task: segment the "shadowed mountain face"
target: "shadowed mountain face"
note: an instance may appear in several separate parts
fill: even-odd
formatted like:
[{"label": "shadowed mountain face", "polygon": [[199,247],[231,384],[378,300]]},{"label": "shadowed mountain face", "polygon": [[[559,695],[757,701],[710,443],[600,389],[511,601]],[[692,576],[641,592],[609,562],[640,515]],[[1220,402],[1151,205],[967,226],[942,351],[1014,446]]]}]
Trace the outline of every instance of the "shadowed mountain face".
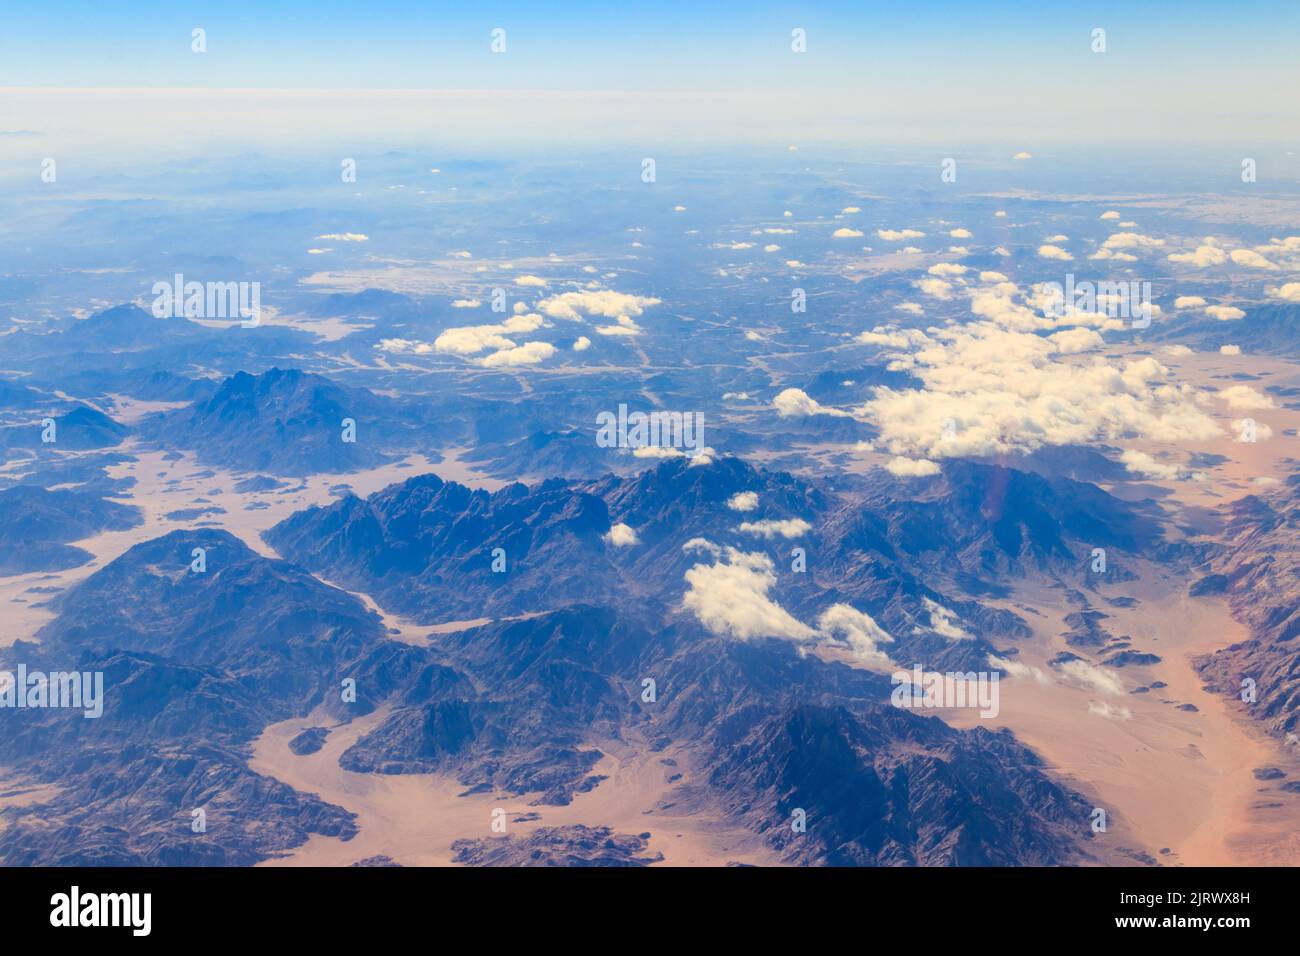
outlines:
[{"label": "shadowed mountain face", "polygon": [[17,486],[0,491],[0,538],[13,546],[0,549],[0,576],[75,567],[90,559],[90,553],[68,544],[104,531],[126,530],[141,523],[140,510],[83,492],[67,490],[50,491],[33,486]]},{"label": "shadowed mountain face", "polygon": [[373,467],[395,460],[409,444],[398,439],[408,430],[410,415],[393,402],[363,389],[346,388],[316,374],[273,368],[259,376],[241,372],[225,380],[211,396],[144,423],[143,436],[162,447],[192,449],[201,461],[234,469],[298,476],[320,472],[339,473]]},{"label": "shadowed mountain face", "polygon": [[607,565],[610,548],[602,539],[612,526],[603,500],[557,481],[530,490],[519,483],[490,494],[427,475],[387,488],[363,501],[351,495],[325,508],[313,508],[288,518],[265,535],[269,544],[327,577],[345,583],[363,583],[384,605],[402,613],[445,620],[518,613],[556,605],[558,596],[588,597],[609,592],[614,580]]},{"label": "shadowed mountain face", "polygon": [[[226,532],[196,529],[140,544],[65,594],[37,646],[21,642],[5,652],[3,664],[105,672],[104,716],[88,720],[64,710],[26,710],[0,745],[0,761],[58,789],[41,808],[6,811],[0,850],[9,862],[248,863],[301,843],[311,832],[348,837],[354,825],[347,813],[247,770],[251,743],[269,723],[318,711],[343,721],[386,707],[376,727],[344,751],[340,764],[354,773],[449,773],[468,788],[531,794],[537,804],[563,804],[604,782],[598,768],[605,742],[632,739],[677,746],[708,771],[683,797],[700,810],[740,820],[790,862],[932,863],[1064,862],[1085,853],[1083,801],[1047,781],[1029,753],[1004,735],[950,730],[941,723],[890,707],[887,678],[803,654],[785,640],[738,641],[709,634],[688,618],[663,626],[636,609],[581,604],[519,620],[433,636],[427,648],[392,641],[356,599],[319,582],[295,565],[260,557]],[[567,550],[609,524],[602,499],[554,486],[530,504],[550,516],[531,540]],[[531,497],[517,488],[464,507],[510,528],[529,523],[510,510]],[[428,505],[466,490],[428,480],[393,488]],[[567,833],[547,853],[591,855],[590,834]],[[792,841],[789,820],[794,805],[818,823]],[[190,812],[203,806],[211,825],[202,838],[189,831]],[[659,682],[655,701],[640,696],[646,676]],[[355,702],[338,691],[347,677],[357,682]],[[204,571],[193,571],[194,548],[203,548]],[[382,512],[400,524],[400,511],[387,501]],[[466,863],[486,849],[465,846]]]},{"label": "shadowed mountain face", "polygon": [[[1250,629],[1250,638],[1197,660],[1199,672],[1214,689],[1226,695],[1273,734],[1294,747],[1300,745],[1300,677],[1297,673],[1296,641],[1300,633],[1300,476],[1291,476],[1286,493],[1271,503],[1250,495],[1227,507],[1227,546],[1205,570],[1209,573],[1190,584],[1195,594],[1226,594],[1236,617]],[[1245,700],[1248,691],[1254,691],[1255,701]]]},{"label": "shadowed mountain face", "polygon": [[83,405],[77,405],[62,414],[36,417],[29,423],[0,428],[0,449],[21,449],[35,452],[80,451],[110,448],[119,445],[132,430],[99,410]]},{"label": "shadowed mountain face", "polygon": [[[260,558],[225,531],[176,532],[135,547],[62,597],[59,617],[39,633],[39,645],[20,641],[2,652],[5,670],[24,663],[30,670],[103,672],[103,715],[94,719],[69,709],[6,710],[0,758],[7,767],[58,787],[48,804],[11,810],[0,833],[0,852],[8,863],[246,865],[302,842],[312,832],[346,836],[355,831],[350,814],[248,770],[249,745],[266,724],[334,702],[343,675],[358,679],[357,708],[367,710],[383,683],[376,674],[413,671],[417,654],[383,639],[379,622],[352,598],[323,585],[289,565]],[[212,825],[207,840],[191,832],[192,812],[204,808]],[[191,571],[192,549],[205,548],[208,564],[204,573]]]}]

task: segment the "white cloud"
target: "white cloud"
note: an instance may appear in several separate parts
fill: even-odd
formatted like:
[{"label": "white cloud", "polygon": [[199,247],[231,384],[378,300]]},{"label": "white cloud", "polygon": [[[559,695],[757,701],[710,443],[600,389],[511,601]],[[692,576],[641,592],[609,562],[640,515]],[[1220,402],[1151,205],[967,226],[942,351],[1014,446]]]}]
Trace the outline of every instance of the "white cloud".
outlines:
[{"label": "white cloud", "polygon": [[1089,714],[1113,720],[1129,720],[1133,717],[1131,710],[1126,707],[1112,705],[1104,701],[1089,701],[1087,707]]},{"label": "white cloud", "polygon": [[1032,158],[1032,154],[1028,152],[1022,151],[1013,155],[1013,160],[1022,161],[1028,160]]},{"label": "white cloud", "polygon": [[688,588],[683,598],[683,606],[694,614],[703,626],[714,634],[745,640],[763,637],[809,640],[816,636],[814,629],[796,619],[767,595],[777,581],[772,560],[762,553],[747,553],[734,548],[720,549],[699,538],[684,545],[684,550],[713,552],[714,564],[695,564],[684,573]]},{"label": "white cloud", "polygon": [[739,512],[750,512],[757,508],[759,501],[758,493],[753,491],[737,492],[727,500],[726,504],[729,509]]},{"label": "white cloud", "polygon": [[778,394],[773,400],[773,405],[780,417],[796,417],[823,414],[837,416],[848,416],[847,412],[823,406],[800,389],[788,388]]},{"label": "white cloud", "polygon": [[470,355],[489,349],[511,349],[516,343],[506,336],[513,334],[521,334],[534,331],[544,324],[542,317],[534,313],[508,317],[503,323],[449,328],[436,338],[432,349],[443,354]]},{"label": "white cloud", "polygon": [[914,283],[917,289],[925,294],[944,301],[951,300],[954,289],[953,284],[945,280],[937,278],[925,278]]},{"label": "white cloud", "polygon": [[1174,305],[1176,309],[1195,308],[1206,306],[1206,301],[1203,297],[1194,295],[1186,295],[1184,296],[1178,296],[1175,300]]},{"label": "white cloud", "polygon": [[661,304],[661,300],[657,298],[620,293],[612,290],[589,290],[565,292],[542,300],[538,306],[539,311],[550,317],[575,321],[579,321],[583,314],[615,319],[619,317],[637,317],[643,314],[645,307]]},{"label": "white cloud", "polygon": [[832,238],[856,238],[861,237],[865,234],[862,231],[845,227],[841,227],[832,233]]},{"label": "white cloud", "polygon": [[989,665],[1017,678],[1032,679],[1041,684],[1047,685],[1052,683],[1050,677],[1041,669],[1014,659],[1007,659],[990,654],[986,657]]},{"label": "white cloud", "polygon": [[1231,344],[1225,344],[1220,347],[1219,353],[1228,356],[1237,356],[1241,354],[1241,350],[1240,346]]},{"label": "white cloud", "polygon": [[861,212],[860,208],[856,206],[848,206],[841,210],[841,214],[856,214]]},{"label": "white cloud", "polygon": [[586,336],[579,336],[575,341],[572,347],[574,351],[579,352],[589,349],[592,343],[590,339]]},{"label": "white cloud", "polygon": [[742,522],[738,528],[740,532],[759,536],[769,540],[778,537],[789,539],[797,538],[811,529],[809,522],[799,518],[790,519],[765,519],[753,522]]},{"label": "white cloud", "polygon": [[515,284],[522,287],[547,287],[548,281],[538,276],[529,274],[525,274],[515,278]]},{"label": "white cloud", "polygon": [[314,238],[320,240],[346,242],[361,242],[368,241],[369,237],[365,234],[347,232],[343,233],[333,233],[320,235]]},{"label": "white cloud", "polygon": [[952,640],[960,640],[971,639],[971,635],[957,624],[957,615],[951,610],[928,598],[923,598],[923,602],[930,616],[930,628],[934,633]]},{"label": "white cloud", "polygon": [[1166,257],[1171,262],[1188,264],[1203,268],[1222,264],[1228,259],[1225,252],[1213,245],[1203,244],[1192,252],[1184,253],[1172,253]]},{"label": "white cloud", "polygon": [[954,263],[937,263],[927,270],[930,275],[937,276],[960,276],[971,270],[967,267]]},{"label": "white cloud", "polygon": [[1205,312],[1212,317],[1221,321],[1232,321],[1244,318],[1246,313],[1239,308],[1228,306],[1216,306],[1206,307]]},{"label": "white cloud", "polygon": [[624,523],[616,523],[611,526],[609,532],[602,538],[615,547],[625,547],[637,544],[639,540],[637,534],[634,529]]},{"label": "white cloud", "polygon": [[1292,302],[1300,302],[1300,282],[1291,282],[1283,284],[1279,287],[1267,289],[1267,293],[1270,297]]},{"label": "white cloud", "polygon": [[534,341],[520,346],[500,350],[480,360],[480,364],[486,367],[513,367],[535,365],[551,357],[556,351],[554,346],[546,342]]},{"label": "white cloud", "polygon": [[1149,454],[1133,449],[1129,449],[1122,452],[1121,459],[1128,471],[1143,477],[1161,480],[1178,480],[1183,474],[1183,470],[1179,465],[1162,463]]},{"label": "white cloud", "polygon": [[925,233],[912,229],[907,228],[900,230],[894,230],[878,229],[876,233],[881,239],[888,241],[900,241],[924,237]]},{"label": "white cloud", "polygon": [[950,237],[960,239],[970,239],[973,235],[970,231],[964,228],[955,228],[949,231]]},{"label": "white cloud", "polygon": [[1236,385],[1220,390],[1217,394],[1219,399],[1223,401],[1231,408],[1235,410],[1246,410],[1265,409],[1277,407],[1272,398],[1249,386],[1243,385]]},{"label": "white cloud", "polygon": [[1259,253],[1249,249],[1237,249],[1230,252],[1230,257],[1234,263],[1249,268],[1254,268],[1268,270],[1276,270],[1278,267]]},{"label": "white cloud", "polygon": [[1099,219],[1104,220],[1118,220],[1121,218],[1121,214],[1116,211],[1107,211],[1102,213]]},{"label": "white cloud", "polygon": [[1074,258],[1069,252],[1055,245],[1049,244],[1039,245],[1037,252],[1038,256],[1042,258],[1068,261]]},{"label": "white cloud", "polygon": [[819,631],[827,640],[846,642],[857,659],[865,664],[886,665],[892,664],[888,656],[878,645],[893,643],[893,639],[871,616],[843,603],[833,605],[822,612],[817,621]]},{"label": "white cloud", "polygon": [[452,301],[451,306],[454,308],[477,308],[482,305],[481,301],[475,298],[457,299]]},{"label": "white cloud", "polygon": [[935,475],[940,473],[940,467],[936,462],[926,459],[910,459],[899,456],[891,459],[885,466],[886,470],[898,477],[922,477]]},{"label": "white cloud", "polygon": [[1126,694],[1123,683],[1110,672],[1083,660],[1071,660],[1058,665],[1059,671],[1075,683],[1096,691],[1116,695]]}]

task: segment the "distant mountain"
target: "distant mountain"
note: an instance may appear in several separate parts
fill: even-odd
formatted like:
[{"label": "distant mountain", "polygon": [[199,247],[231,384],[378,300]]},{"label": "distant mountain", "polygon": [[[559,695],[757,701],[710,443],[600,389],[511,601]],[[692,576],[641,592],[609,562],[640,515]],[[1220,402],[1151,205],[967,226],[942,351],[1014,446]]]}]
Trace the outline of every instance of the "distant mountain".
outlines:
[{"label": "distant mountain", "polygon": [[1265,302],[1249,305],[1245,310],[1247,315],[1240,320],[1226,321],[1200,315],[1153,327],[1154,338],[1186,344],[1202,351],[1216,351],[1223,345],[1238,345],[1246,352],[1293,356],[1300,351],[1300,305],[1282,302],[1274,303]]},{"label": "distant mountain", "polygon": [[70,490],[49,491],[35,486],[16,486],[0,491],[0,540],[6,541],[6,547],[0,549],[0,576],[58,570],[77,566],[91,559],[91,553],[68,544],[105,531],[125,530],[139,525],[143,520],[137,508],[106,500],[93,494]]},{"label": "distant mountain", "polygon": [[[233,469],[285,475],[302,475],[321,472],[340,473],[378,466],[400,457],[392,439],[403,431],[404,415],[398,404],[363,389],[346,388],[324,377],[298,370],[273,368],[257,375],[241,372],[225,380],[210,397],[140,424],[142,435],[162,448],[194,450],[200,461]],[[344,419],[355,422],[355,442],[344,441]]]},{"label": "distant mountain", "polygon": [[[0,810],[0,855],[7,863],[249,863],[299,844],[312,832],[348,837],[356,827],[346,812],[253,773],[246,767],[250,744],[266,724],[322,708],[337,722],[389,706],[380,724],[344,751],[340,765],[355,772],[452,774],[469,789],[534,794],[538,805],[561,804],[605,783],[597,769],[606,739],[643,740],[657,750],[675,742],[692,772],[679,786],[682,804],[749,827],[785,860],[822,863],[1064,863],[1086,859],[1087,804],[1044,777],[1034,757],[1006,734],[964,731],[888,706],[888,679],[805,654],[784,640],[742,641],[708,635],[690,621],[647,627],[637,610],[585,605],[435,636],[427,649],[387,639],[379,622],[352,596],[325,586],[291,564],[261,558],[225,531],[179,531],[135,547],[62,597],[37,646],[20,642],[0,654],[0,664],[55,667],[59,661],[106,673],[105,716],[88,721],[56,711],[34,711],[0,743],[0,760],[18,772],[58,786],[57,795],[37,807]],[[592,850],[585,833],[567,832],[525,837],[531,848],[586,857]],[[188,829],[191,810],[201,807],[222,824],[200,838]],[[795,805],[808,811],[808,832],[792,840],[787,822]],[[660,696],[648,704],[639,693],[645,676],[656,677]],[[343,702],[338,688],[344,676],[356,680],[357,703]],[[470,864],[490,848],[467,844],[456,851]],[[206,551],[206,571],[189,569],[194,546]],[[431,483],[420,494],[460,493]],[[645,828],[657,826],[652,806]]]},{"label": "distant mountain", "polygon": [[[1260,723],[1269,733],[1294,745],[1291,735],[1300,736],[1300,679],[1296,673],[1296,639],[1300,637],[1300,474],[1293,475],[1279,493],[1267,499],[1250,495],[1225,506],[1224,548],[1199,570],[1203,573],[1190,582],[1189,591],[1194,594],[1226,594],[1234,616],[1249,628],[1250,637],[1196,661],[1199,672],[1210,687],[1228,697],[1241,715]],[[1250,704],[1243,701],[1249,678],[1256,700]]]},{"label": "distant mountain", "polygon": [[[386,640],[379,622],[355,598],[325,586],[291,565],[259,557],[226,531],[179,531],[136,546],[56,600],[60,616],[38,634],[40,644],[19,642],[0,651],[5,670],[24,662],[30,669],[103,671],[103,716],[91,720],[63,709],[25,710],[0,739],[0,760],[19,773],[59,784],[56,797],[33,807],[2,812],[0,856],[7,864],[118,865],[248,865],[304,841],[313,832],[347,837],[356,832],[350,814],[248,770],[249,745],[267,724],[323,706],[339,715],[366,712],[392,689],[395,677],[416,671],[421,651]],[[204,807],[213,824],[206,835],[190,831],[191,811]],[[357,680],[357,703],[343,704],[338,688],[344,676]],[[197,574],[189,568],[193,547],[206,548],[207,570]]]},{"label": "distant mountain", "polygon": [[0,449],[20,449],[36,451],[82,451],[109,448],[119,445],[133,430],[100,411],[85,405],[76,405],[65,413],[48,416],[54,421],[53,442],[45,443],[44,436],[46,431],[45,416],[33,420],[28,424],[0,428]]},{"label": "distant mountain", "polygon": [[[954,459],[944,464],[941,477],[909,482],[905,488],[891,482],[868,500],[868,509],[880,519],[839,524],[838,534],[863,537],[917,567],[937,566],[945,576],[963,581],[978,592],[981,578],[995,578],[1008,572],[1043,571],[1087,580],[1093,547],[1150,556],[1154,550],[1165,547],[1159,523],[1142,506],[1123,501],[1089,483],[1043,476],[1006,467]],[[1107,561],[1111,581],[1124,572],[1119,561]]]},{"label": "distant mountain", "polygon": [[[530,489],[518,483],[492,493],[442,481],[435,475],[420,475],[362,500],[350,495],[330,505],[298,512],[263,535],[275,549],[330,579],[365,587],[386,607],[425,619],[448,620],[512,614],[554,607],[566,600],[586,599],[615,581],[607,566],[612,548],[602,540],[612,524],[602,499],[555,480]],[[505,570],[493,571],[494,560]]]}]

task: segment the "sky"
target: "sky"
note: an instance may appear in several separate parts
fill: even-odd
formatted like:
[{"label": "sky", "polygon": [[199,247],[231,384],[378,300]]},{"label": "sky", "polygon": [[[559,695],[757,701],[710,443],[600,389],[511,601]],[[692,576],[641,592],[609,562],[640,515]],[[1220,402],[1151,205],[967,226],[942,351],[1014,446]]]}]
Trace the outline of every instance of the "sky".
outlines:
[{"label": "sky", "polygon": [[[362,125],[378,140],[418,142],[443,130],[470,142],[542,145],[638,138],[696,139],[1018,143],[1124,141],[1219,143],[1242,147],[1295,141],[1298,115],[1300,3],[1271,0],[1228,4],[1204,2],[1090,3],[969,2],[745,3],[656,2],[622,6],[605,3],[252,2],[101,4],[54,1],[10,6],[0,28],[0,136],[60,130],[65,141],[220,142],[235,137],[341,142]],[[505,53],[491,52],[491,30],[505,30]],[[794,29],[806,30],[806,53],[791,50]],[[190,49],[195,27],[206,33],[206,53]],[[1093,30],[1105,29],[1106,52],[1093,52]]]}]

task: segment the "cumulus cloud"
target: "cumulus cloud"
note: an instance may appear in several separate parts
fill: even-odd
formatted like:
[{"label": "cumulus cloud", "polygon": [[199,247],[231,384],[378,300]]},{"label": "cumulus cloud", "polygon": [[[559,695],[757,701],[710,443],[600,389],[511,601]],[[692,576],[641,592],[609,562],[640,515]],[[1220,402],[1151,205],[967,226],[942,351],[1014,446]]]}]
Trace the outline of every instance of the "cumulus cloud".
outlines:
[{"label": "cumulus cloud", "polygon": [[957,624],[957,615],[951,610],[928,598],[923,598],[923,603],[930,616],[930,629],[935,633],[951,640],[962,640],[969,639],[973,636]]},{"label": "cumulus cloud", "polygon": [[972,238],[973,234],[968,230],[964,228],[955,228],[949,231],[950,237],[960,239],[967,239]]},{"label": "cumulus cloud", "polygon": [[621,522],[612,525],[608,533],[602,537],[614,547],[625,547],[637,544],[639,539],[635,530],[626,524]]},{"label": "cumulus cloud", "polygon": [[1205,312],[1212,317],[1221,321],[1232,321],[1244,318],[1246,313],[1239,308],[1228,306],[1216,306],[1206,307]]},{"label": "cumulus cloud", "polygon": [[936,475],[941,471],[940,467],[936,462],[926,459],[910,459],[899,456],[892,459],[885,465],[886,470],[898,477],[922,477]]},{"label": "cumulus cloud", "polygon": [[953,263],[937,263],[929,268],[927,271],[930,275],[939,276],[957,276],[962,275],[969,271],[968,267]]},{"label": "cumulus cloud", "polygon": [[864,663],[884,666],[892,663],[886,652],[880,649],[881,644],[893,643],[893,638],[869,615],[846,604],[836,604],[823,611],[817,620],[818,628],[822,635],[829,640],[846,644],[858,660]]},{"label": "cumulus cloud", "polygon": [[944,301],[950,300],[953,296],[954,288],[953,284],[945,280],[937,278],[925,278],[914,283],[915,287],[925,294]]},{"label": "cumulus cloud", "polygon": [[990,653],[987,657],[989,665],[1017,678],[1032,679],[1041,684],[1052,684],[1051,679],[1042,669],[1013,659],[1002,658]]},{"label": "cumulus cloud", "polygon": [[900,230],[877,229],[876,233],[882,240],[891,241],[901,241],[923,237],[926,233],[908,228]]},{"label": "cumulus cloud", "polygon": [[1118,220],[1121,218],[1121,214],[1116,211],[1105,211],[1099,218],[1102,220]]},{"label": "cumulus cloud", "polygon": [[544,319],[535,313],[511,316],[502,323],[449,328],[437,337],[433,344],[434,351],[445,354],[472,355],[487,349],[512,349],[516,343],[507,336],[535,331],[544,324]]},{"label": "cumulus cloud", "polygon": [[1236,385],[1220,390],[1217,394],[1219,399],[1223,401],[1231,408],[1237,410],[1249,410],[1273,408],[1277,406],[1272,398],[1247,385]]},{"label": "cumulus cloud", "polygon": [[547,280],[535,275],[525,274],[515,278],[515,284],[522,287],[545,287],[549,284]]},{"label": "cumulus cloud", "polygon": [[1289,282],[1275,288],[1268,289],[1267,293],[1270,297],[1280,299],[1284,301],[1300,303],[1300,282]]},{"label": "cumulus cloud", "polygon": [[637,317],[642,315],[646,307],[657,305],[662,302],[658,298],[626,294],[610,290],[588,290],[567,292],[543,299],[538,305],[538,310],[545,315],[555,318],[579,322],[584,314],[616,319],[620,316]]},{"label": "cumulus cloud", "polygon": [[701,539],[693,539],[684,546],[684,550],[712,552],[713,564],[697,563],[685,572],[688,587],[683,599],[683,606],[693,613],[704,627],[714,634],[745,640],[764,637],[809,640],[816,636],[815,630],[794,617],[768,596],[777,581],[772,560],[762,553],[744,552],[734,548],[720,549]]},{"label": "cumulus cloud", "polygon": [[1037,255],[1042,258],[1060,260],[1066,261],[1073,260],[1073,255],[1058,246],[1050,244],[1043,244],[1038,247]]},{"label": "cumulus cloud", "polygon": [[511,367],[526,366],[538,364],[554,355],[556,348],[547,342],[534,341],[515,347],[500,350],[480,360],[480,364],[486,367]]},{"label": "cumulus cloud", "polygon": [[590,339],[586,336],[579,336],[575,341],[572,347],[574,351],[580,352],[589,349],[592,343]]},{"label": "cumulus cloud", "polygon": [[765,519],[753,522],[742,522],[737,529],[743,533],[753,534],[769,540],[778,537],[789,539],[797,538],[811,529],[811,525],[803,519],[797,518],[790,519]]},{"label": "cumulus cloud", "polygon": [[1241,354],[1241,349],[1239,346],[1231,344],[1225,344],[1220,347],[1219,353],[1228,356],[1237,356]]},{"label": "cumulus cloud", "polygon": [[1233,250],[1229,255],[1233,262],[1244,267],[1268,270],[1275,270],[1279,267],[1257,252],[1245,248]]},{"label": "cumulus cloud", "polygon": [[1162,480],[1177,480],[1182,476],[1183,470],[1179,465],[1160,462],[1149,454],[1137,450],[1129,449],[1120,454],[1121,460],[1128,471],[1146,478]]},{"label": "cumulus cloud", "polygon": [[1013,160],[1022,161],[1028,160],[1032,158],[1032,154],[1028,152],[1022,151],[1013,155]]},{"label": "cumulus cloud", "polygon": [[842,227],[835,230],[832,234],[832,238],[856,238],[861,237],[865,234],[862,231],[846,227]]},{"label": "cumulus cloud", "polygon": [[1058,670],[1072,682],[1085,688],[1113,695],[1121,695],[1125,693],[1124,685],[1113,673],[1083,660],[1071,660],[1058,665]]},{"label": "cumulus cloud", "polygon": [[[930,459],[1024,453],[1042,446],[1105,443],[1132,436],[1152,441],[1174,442],[1207,440],[1221,433],[1212,418],[1200,408],[1194,388],[1171,381],[1169,370],[1149,355],[1115,363],[1098,356],[1089,361],[1061,362],[1058,357],[1097,345],[1097,338],[1080,333],[1046,339],[1030,330],[1008,329],[990,320],[933,330],[911,349],[912,373],[923,382],[923,388],[903,390],[881,387],[855,414],[876,424],[882,434],[877,444],[895,455]],[[1037,321],[1042,317],[1014,313],[1009,320]]]},{"label": "cumulus cloud", "polygon": [[837,416],[848,416],[849,413],[824,406],[800,389],[794,388],[787,388],[778,394],[773,400],[773,405],[780,417],[798,417],[822,414]]},{"label": "cumulus cloud", "polygon": [[1206,301],[1203,297],[1194,295],[1177,296],[1174,305],[1176,309],[1195,308],[1206,306]]},{"label": "cumulus cloud", "polygon": [[729,509],[739,512],[750,512],[757,508],[759,501],[758,493],[753,491],[737,492],[727,500],[726,504]]},{"label": "cumulus cloud", "polygon": [[1128,720],[1132,718],[1132,711],[1126,707],[1112,705],[1104,701],[1089,701],[1087,708],[1089,714],[1113,720]]},{"label": "cumulus cloud", "polygon": [[1203,244],[1193,251],[1184,253],[1172,253],[1167,256],[1168,261],[1192,265],[1203,268],[1222,264],[1227,261],[1227,254],[1215,245]]}]

